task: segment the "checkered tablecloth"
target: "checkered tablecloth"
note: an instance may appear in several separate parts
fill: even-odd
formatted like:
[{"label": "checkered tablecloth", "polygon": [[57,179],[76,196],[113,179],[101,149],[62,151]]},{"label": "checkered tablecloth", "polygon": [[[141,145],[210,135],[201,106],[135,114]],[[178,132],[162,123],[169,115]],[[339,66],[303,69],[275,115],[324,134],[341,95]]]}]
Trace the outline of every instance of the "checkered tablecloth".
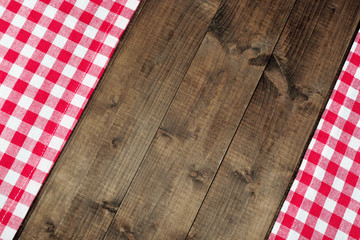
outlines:
[{"label": "checkered tablecloth", "polygon": [[47,175],[79,117],[107,63],[120,37],[139,3],[138,0],[70,0],[65,1],[47,0],[0,0],[0,239],[12,239],[20,225]]},{"label": "checkered tablecloth", "polygon": [[360,31],[354,42],[332,94],[303,160],[296,178],[282,207],[269,239],[273,240],[288,239],[327,239],[331,240],[360,239],[360,183],[359,179],[360,171],[360,66]]}]

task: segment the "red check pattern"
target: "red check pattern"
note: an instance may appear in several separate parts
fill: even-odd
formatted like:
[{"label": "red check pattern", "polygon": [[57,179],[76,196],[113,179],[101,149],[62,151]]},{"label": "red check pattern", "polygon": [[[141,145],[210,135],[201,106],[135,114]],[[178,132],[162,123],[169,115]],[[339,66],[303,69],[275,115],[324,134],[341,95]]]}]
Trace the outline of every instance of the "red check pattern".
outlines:
[{"label": "red check pattern", "polygon": [[360,32],[359,32],[343,67],[342,72],[338,80],[303,160],[296,178],[284,203],[269,238],[270,240],[293,239],[360,239],[360,183],[359,179],[360,171],[360,53]]},{"label": "red check pattern", "polygon": [[98,81],[120,37],[139,3],[139,0],[68,0],[64,1],[48,0],[1,0],[0,5],[0,239],[12,239],[20,225],[47,175],[79,117]]}]

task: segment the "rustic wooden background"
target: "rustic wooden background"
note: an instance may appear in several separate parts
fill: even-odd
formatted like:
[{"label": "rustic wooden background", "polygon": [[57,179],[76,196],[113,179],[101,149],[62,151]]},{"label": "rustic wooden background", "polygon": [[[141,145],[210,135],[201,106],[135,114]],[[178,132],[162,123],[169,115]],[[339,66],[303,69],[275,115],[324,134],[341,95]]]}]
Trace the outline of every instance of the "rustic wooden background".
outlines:
[{"label": "rustic wooden background", "polygon": [[18,233],[16,238],[40,240],[45,239],[127,239],[131,240],[152,239],[160,240],[191,239],[263,239],[267,237],[326,102],[346,56],[360,20],[360,0],[143,0],[115,52],[88,105]]}]

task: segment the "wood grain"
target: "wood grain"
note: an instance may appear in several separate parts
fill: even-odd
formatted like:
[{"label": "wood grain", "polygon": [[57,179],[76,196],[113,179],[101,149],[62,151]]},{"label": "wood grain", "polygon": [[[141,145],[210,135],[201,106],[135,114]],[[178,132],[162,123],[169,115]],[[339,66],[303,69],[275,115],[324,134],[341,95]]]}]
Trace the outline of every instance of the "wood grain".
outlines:
[{"label": "wood grain", "polygon": [[189,233],[188,239],[264,239],[271,227],[286,190],[315,126],[320,113],[328,97],[347,49],[360,18],[360,1],[333,0],[323,1],[299,0],[296,4],[258,86],[231,145]]},{"label": "wood grain", "polygon": [[164,115],[193,59],[205,34],[218,6],[218,1],[168,0],[170,1],[143,1],[142,9],[131,31],[125,37],[115,59],[101,81],[76,128],[40,194],[38,203],[27,222],[20,239],[101,239],[109,226],[137,169],[146,152]]},{"label": "wood grain", "polygon": [[184,239],[201,204],[220,162],[223,157],[255,88],[260,78],[293,5],[294,1],[251,0],[247,1],[230,0],[222,2],[214,18],[207,34],[168,111],[125,197],[107,234],[105,239]]},{"label": "wood grain", "polygon": [[16,237],[22,239],[100,239],[155,240],[198,239],[264,239],[269,232],[293,178],[340,68],[360,18],[360,1],[350,0],[143,0],[115,52],[96,90]]}]

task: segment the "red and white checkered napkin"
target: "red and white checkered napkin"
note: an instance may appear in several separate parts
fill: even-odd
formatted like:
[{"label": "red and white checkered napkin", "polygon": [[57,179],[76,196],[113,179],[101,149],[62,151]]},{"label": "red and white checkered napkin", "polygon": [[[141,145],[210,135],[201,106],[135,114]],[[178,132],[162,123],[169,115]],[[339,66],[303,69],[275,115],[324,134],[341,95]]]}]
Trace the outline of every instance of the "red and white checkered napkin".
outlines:
[{"label": "red and white checkered napkin", "polygon": [[324,112],[301,165],[298,174],[282,207],[269,239],[342,239],[360,239],[360,183],[359,179],[360,171],[360,56],[360,32],[359,32],[343,67],[342,72]]},{"label": "red and white checkered napkin", "polygon": [[12,239],[51,168],[81,113],[108,61],[120,37],[139,3],[139,0],[69,0],[65,1],[49,0],[0,0],[0,7],[0,239]]}]

